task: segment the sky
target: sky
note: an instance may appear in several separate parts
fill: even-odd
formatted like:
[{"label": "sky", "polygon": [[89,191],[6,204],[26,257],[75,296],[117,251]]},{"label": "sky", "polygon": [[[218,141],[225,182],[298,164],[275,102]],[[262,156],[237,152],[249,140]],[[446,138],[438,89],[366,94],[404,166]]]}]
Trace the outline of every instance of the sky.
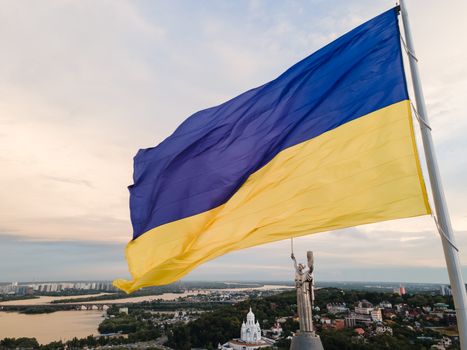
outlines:
[{"label": "sky", "polygon": [[[196,111],[218,104],[273,79],[296,62],[363,22],[394,6],[394,1],[354,0],[266,1],[255,0],[201,1],[171,1],[77,0],[29,2],[23,1],[1,1],[0,24],[0,170],[0,281],[84,280],[129,278],[123,249],[132,236],[128,205],[129,194],[127,188],[132,182],[132,159],[138,149],[157,145],[185,119]],[[466,1],[407,0],[412,28],[433,136],[464,274],[467,280],[467,212],[465,208],[467,168],[467,106],[464,102],[467,91]],[[373,281],[448,282],[440,239],[431,216],[379,223],[294,239],[295,255],[305,261],[305,251],[314,250],[317,281]],[[288,280],[294,278],[290,255],[290,241],[286,240],[231,253],[202,265],[187,276],[186,280]]]}]

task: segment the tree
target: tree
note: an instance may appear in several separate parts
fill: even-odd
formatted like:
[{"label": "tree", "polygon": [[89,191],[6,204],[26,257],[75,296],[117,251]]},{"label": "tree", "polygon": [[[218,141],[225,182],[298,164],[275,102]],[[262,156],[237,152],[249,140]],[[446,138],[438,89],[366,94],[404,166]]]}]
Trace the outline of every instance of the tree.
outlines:
[{"label": "tree", "polygon": [[16,348],[25,349],[38,349],[39,345],[38,341],[34,338],[20,337],[22,338],[6,338],[0,341],[0,349],[18,349]]}]

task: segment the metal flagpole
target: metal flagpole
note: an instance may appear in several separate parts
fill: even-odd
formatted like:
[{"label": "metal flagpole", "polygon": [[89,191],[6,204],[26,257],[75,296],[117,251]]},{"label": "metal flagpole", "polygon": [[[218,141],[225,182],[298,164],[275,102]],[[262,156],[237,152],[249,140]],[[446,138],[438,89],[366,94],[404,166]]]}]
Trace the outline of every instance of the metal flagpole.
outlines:
[{"label": "metal flagpole", "polygon": [[460,339],[461,349],[467,350],[467,300],[466,289],[464,284],[453,232],[442,186],[431,134],[431,130],[429,126],[424,97],[417,64],[417,60],[414,54],[414,48],[408,15],[404,0],[400,0],[401,12],[408,53],[417,109],[418,114],[421,120],[420,126],[425,155],[427,164],[434,201],[435,209],[443,246],[456,312],[458,328]]}]

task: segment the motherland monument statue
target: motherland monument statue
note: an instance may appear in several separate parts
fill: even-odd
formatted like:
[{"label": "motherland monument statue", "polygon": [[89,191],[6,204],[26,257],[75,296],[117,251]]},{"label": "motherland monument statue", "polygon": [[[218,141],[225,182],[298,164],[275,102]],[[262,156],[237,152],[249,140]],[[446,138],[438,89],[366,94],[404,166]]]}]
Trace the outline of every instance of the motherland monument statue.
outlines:
[{"label": "motherland monument statue", "polygon": [[312,310],[314,303],[314,278],[313,274],[314,268],[314,260],[312,251],[307,251],[307,263],[308,269],[305,265],[298,263],[293,253],[291,255],[291,259],[293,260],[295,269],[295,284],[297,299],[297,306],[300,328],[298,332],[293,335],[290,350],[302,350],[306,349],[311,350],[324,350],[320,338],[316,334],[313,327],[312,316]]}]

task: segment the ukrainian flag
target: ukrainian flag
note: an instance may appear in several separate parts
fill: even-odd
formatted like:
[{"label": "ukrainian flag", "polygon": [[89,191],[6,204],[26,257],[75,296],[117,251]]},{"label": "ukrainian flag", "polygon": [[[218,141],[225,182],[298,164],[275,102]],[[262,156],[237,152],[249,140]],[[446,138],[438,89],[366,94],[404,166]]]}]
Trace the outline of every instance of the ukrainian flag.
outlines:
[{"label": "ukrainian flag", "polygon": [[221,105],[198,112],[187,119],[170,137],[154,148],[140,150],[134,159],[134,185],[130,186],[130,205],[134,236],[125,251],[133,281],[116,280],[114,285],[128,293],[145,286],[165,284],[176,281],[204,262],[232,251],[287,238],[386,220],[430,214],[415,142],[409,101],[402,60],[397,10],[392,9],[354,29],[295,65],[271,82],[246,92]]}]

